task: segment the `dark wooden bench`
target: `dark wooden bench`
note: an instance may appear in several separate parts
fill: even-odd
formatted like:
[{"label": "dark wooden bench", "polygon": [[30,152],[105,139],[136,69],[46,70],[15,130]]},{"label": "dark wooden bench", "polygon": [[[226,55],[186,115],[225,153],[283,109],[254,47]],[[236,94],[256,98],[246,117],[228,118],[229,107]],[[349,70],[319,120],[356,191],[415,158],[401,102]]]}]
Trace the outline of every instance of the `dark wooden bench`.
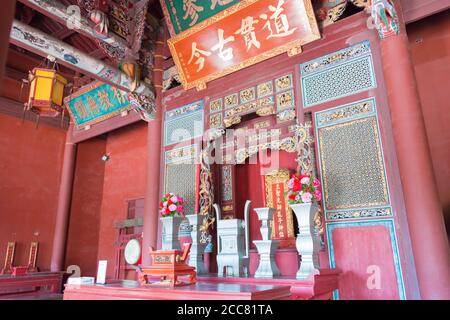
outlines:
[{"label": "dark wooden bench", "polygon": [[62,294],[63,283],[66,273],[64,272],[36,272],[14,277],[10,275],[0,275],[0,299],[6,299],[17,298],[22,296],[32,298],[33,296],[40,297],[47,295],[52,296]]}]

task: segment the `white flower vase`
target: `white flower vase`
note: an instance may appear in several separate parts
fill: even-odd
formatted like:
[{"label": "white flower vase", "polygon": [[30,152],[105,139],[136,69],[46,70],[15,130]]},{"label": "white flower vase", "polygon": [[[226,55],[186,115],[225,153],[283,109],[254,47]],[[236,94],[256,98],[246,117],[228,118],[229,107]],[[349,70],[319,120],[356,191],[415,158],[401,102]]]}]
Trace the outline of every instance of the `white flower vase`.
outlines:
[{"label": "white flower vase", "polygon": [[176,216],[172,217],[161,217],[161,221],[163,225],[162,244],[162,250],[181,250],[181,246],[178,238],[179,230],[181,224],[185,218],[180,216]]},{"label": "white flower vase", "polygon": [[317,205],[313,203],[307,203],[305,204],[298,204],[290,205],[296,215],[299,231],[296,241],[296,247],[298,252],[301,257],[301,264],[296,276],[297,279],[306,279],[317,270],[319,269],[319,261],[320,239],[316,233],[315,230],[314,216],[318,209]]}]

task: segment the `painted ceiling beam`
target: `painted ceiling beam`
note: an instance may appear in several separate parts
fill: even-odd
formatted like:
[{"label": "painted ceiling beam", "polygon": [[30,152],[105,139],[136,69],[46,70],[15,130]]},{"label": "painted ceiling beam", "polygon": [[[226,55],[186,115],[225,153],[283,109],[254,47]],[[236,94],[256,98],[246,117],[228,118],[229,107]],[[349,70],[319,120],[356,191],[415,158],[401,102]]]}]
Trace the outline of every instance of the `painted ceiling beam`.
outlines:
[{"label": "painted ceiling beam", "polygon": [[58,62],[70,68],[109,84],[125,91],[135,93],[139,102],[145,108],[144,112],[148,118],[152,118],[154,110],[154,102],[155,98],[153,89],[144,82],[139,87],[135,89],[132,79],[122,71],[109,65],[102,61],[94,58],[70,45],[44,33],[42,31],[32,27],[17,20],[14,20],[10,35],[10,42],[13,44],[44,57],[51,56],[56,58]]},{"label": "painted ceiling beam", "polygon": [[[128,46],[127,41],[112,32],[108,32],[107,36],[99,35],[94,29],[94,24],[87,18],[81,14],[81,8],[77,11],[71,10],[72,8],[65,5],[57,0],[18,0],[27,6],[60,23],[88,37],[102,41],[111,46],[119,50],[124,55]],[[76,13],[80,13],[78,17]]]},{"label": "painted ceiling beam", "polygon": [[94,58],[70,45],[42,32],[42,31],[25,24],[15,19],[11,31],[10,39],[11,43],[42,56],[46,57],[50,55],[58,59],[58,62],[63,64],[82,73],[91,75],[96,78],[127,91],[131,91],[132,81],[126,74],[119,70],[108,65],[104,62]]}]

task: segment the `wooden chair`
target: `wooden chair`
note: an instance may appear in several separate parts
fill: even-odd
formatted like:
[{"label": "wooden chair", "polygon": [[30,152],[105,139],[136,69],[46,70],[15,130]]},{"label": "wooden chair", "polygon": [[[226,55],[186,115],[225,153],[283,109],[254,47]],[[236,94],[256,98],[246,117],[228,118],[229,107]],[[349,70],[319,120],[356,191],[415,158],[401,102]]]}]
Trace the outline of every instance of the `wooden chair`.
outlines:
[{"label": "wooden chair", "polygon": [[37,262],[38,250],[39,243],[37,242],[32,242],[30,247],[29,258],[27,268],[28,268],[28,272],[38,272],[39,270],[37,266]]},{"label": "wooden chair", "polygon": [[16,242],[8,242],[4,266],[1,272],[1,274],[11,274],[12,272],[13,264],[15,253]]}]

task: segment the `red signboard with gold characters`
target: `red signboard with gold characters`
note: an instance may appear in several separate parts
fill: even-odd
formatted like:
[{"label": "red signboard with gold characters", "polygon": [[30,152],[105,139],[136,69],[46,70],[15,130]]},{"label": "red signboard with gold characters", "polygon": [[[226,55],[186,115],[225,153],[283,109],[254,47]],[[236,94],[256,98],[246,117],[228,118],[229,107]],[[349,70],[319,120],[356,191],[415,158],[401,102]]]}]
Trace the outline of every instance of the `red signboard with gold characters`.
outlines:
[{"label": "red signboard with gold characters", "polygon": [[196,87],[200,90],[206,88],[206,83],[223,76],[285,52],[291,56],[301,52],[301,46],[320,38],[320,34],[310,0],[243,0],[237,4],[204,21],[169,40],[169,46],[178,69],[182,83],[185,89]]},{"label": "red signboard with gold characters", "polygon": [[287,190],[287,183],[290,177],[290,172],[286,169],[278,169],[265,174],[264,178],[265,198],[265,204],[267,207],[274,208],[275,210],[272,222],[272,239],[280,240],[279,247],[289,247],[295,245],[295,237],[293,217],[293,213],[288,203],[285,193]]}]

